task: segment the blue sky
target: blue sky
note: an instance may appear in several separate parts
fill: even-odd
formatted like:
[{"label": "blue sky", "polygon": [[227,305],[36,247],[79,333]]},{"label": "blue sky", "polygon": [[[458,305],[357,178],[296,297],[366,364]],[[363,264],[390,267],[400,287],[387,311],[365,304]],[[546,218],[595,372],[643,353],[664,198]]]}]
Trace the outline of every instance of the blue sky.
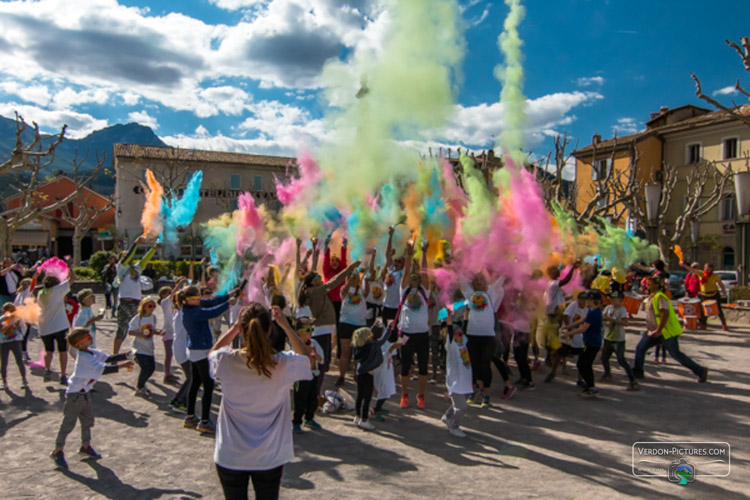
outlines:
[{"label": "blue sky", "polygon": [[[340,58],[363,48],[378,48],[387,22],[387,0],[202,0],[180,2],[137,0],[45,0],[38,2],[0,2],[0,116],[12,117],[15,109],[52,132],[67,122],[71,137],[81,137],[104,126],[135,121],[152,127],[167,143],[178,146],[266,154],[293,154],[301,143],[316,146],[327,134],[319,75],[327,59]],[[595,131],[609,138],[617,127],[620,135],[642,130],[650,112],[691,103],[699,105],[689,71],[699,74],[706,93],[714,93],[721,102],[743,101],[729,90],[739,76],[749,88],[750,75],[745,72],[737,55],[723,41],[749,35],[750,2],[725,1],[567,0],[526,2],[527,14],[521,29],[524,46],[529,119],[525,135],[528,149],[543,157],[551,148],[551,136],[566,132],[584,147]],[[460,10],[466,25],[467,50],[463,65],[465,80],[456,98],[456,114],[435,142],[481,149],[492,145],[504,126],[499,98],[500,85],[493,75],[494,66],[503,62],[496,43],[508,7],[498,0],[460,0]]]}]

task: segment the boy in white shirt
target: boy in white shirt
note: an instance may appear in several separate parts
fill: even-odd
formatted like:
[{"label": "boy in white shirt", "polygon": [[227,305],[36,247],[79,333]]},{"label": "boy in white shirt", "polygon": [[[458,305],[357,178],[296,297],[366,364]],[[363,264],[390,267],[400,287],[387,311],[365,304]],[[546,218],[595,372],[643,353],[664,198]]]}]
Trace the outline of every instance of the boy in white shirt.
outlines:
[{"label": "boy in white shirt", "polygon": [[81,307],[77,313],[73,321],[73,327],[83,327],[88,329],[92,338],[91,348],[96,348],[96,321],[102,320],[104,316],[103,309],[99,314],[95,315],[92,309],[92,306],[95,302],[95,297],[93,291],[90,289],[83,289],[77,295],[77,299]]},{"label": "boy in white shirt", "polygon": [[446,347],[446,384],[451,400],[451,405],[441,419],[454,437],[466,437],[466,435],[460,428],[461,419],[467,408],[467,397],[473,393],[472,369],[466,344],[466,338],[462,331],[458,330],[454,333],[452,323],[452,315],[449,309],[446,321],[447,326]]},{"label": "boy in white shirt", "polygon": [[612,303],[606,307],[603,313],[603,317],[605,325],[604,332],[604,344],[601,353],[601,361],[605,372],[601,380],[607,381],[612,379],[609,359],[613,353],[615,353],[618,363],[625,371],[629,381],[628,391],[638,390],[638,385],[631,368],[625,359],[625,328],[628,324],[627,311],[622,305],[622,294],[619,292],[612,292],[610,296]]}]

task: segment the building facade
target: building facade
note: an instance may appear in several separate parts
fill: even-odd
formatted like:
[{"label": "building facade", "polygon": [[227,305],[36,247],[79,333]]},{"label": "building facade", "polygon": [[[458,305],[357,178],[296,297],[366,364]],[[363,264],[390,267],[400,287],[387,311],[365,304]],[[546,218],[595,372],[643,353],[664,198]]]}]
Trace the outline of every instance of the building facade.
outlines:
[{"label": "building facade", "polygon": [[203,255],[200,225],[213,218],[237,208],[237,198],[243,192],[251,192],[259,205],[264,203],[270,210],[278,210],[280,206],[276,193],[274,179],[296,174],[297,168],[295,158],[183,149],[167,147],[115,144],[113,154],[116,179],[115,192],[117,206],[115,219],[118,236],[124,247],[142,233],[141,214],[145,201],[144,183],[146,169],[150,169],[166,191],[181,195],[191,175],[198,170],[204,171],[198,208],[192,224],[180,233],[179,257],[198,257]]}]

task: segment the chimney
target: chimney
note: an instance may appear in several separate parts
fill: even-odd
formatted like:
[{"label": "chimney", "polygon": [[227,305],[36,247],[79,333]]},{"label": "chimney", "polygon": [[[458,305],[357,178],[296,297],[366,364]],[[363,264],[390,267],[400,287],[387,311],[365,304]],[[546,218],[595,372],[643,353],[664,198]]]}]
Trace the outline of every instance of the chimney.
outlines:
[{"label": "chimney", "polygon": [[670,110],[668,106],[661,106],[660,109],[659,114],[664,113]]},{"label": "chimney", "polygon": [[602,142],[600,141],[602,140],[601,135],[597,134],[594,134],[592,138],[592,143],[593,145],[597,145]]}]

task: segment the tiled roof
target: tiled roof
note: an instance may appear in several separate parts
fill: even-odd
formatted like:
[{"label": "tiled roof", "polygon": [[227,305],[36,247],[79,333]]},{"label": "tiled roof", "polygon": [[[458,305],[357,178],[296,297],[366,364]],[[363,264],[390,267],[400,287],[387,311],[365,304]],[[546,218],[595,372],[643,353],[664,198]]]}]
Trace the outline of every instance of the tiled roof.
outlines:
[{"label": "tiled roof", "polygon": [[[597,151],[606,151],[611,149],[616,144],[618,148],[624,148],[633,141],[637,142],[651,136],[656,135],[657,130],[647,130],[633,134],[600,141],[596,146]],[[574,156],[586,156],[594,151],[594,145],[592,144],[572,152]]]},{"label": "tiled roof", "polygon": [[239,164],[282,168],[289,167],[296,167],[296,159],[289,157],[260,155],[226,152],[186,149],[167,147],[138,145],[117,143],[113,145],[114,157],[121,157],[162,160],[174,160],[216,163]]}]

